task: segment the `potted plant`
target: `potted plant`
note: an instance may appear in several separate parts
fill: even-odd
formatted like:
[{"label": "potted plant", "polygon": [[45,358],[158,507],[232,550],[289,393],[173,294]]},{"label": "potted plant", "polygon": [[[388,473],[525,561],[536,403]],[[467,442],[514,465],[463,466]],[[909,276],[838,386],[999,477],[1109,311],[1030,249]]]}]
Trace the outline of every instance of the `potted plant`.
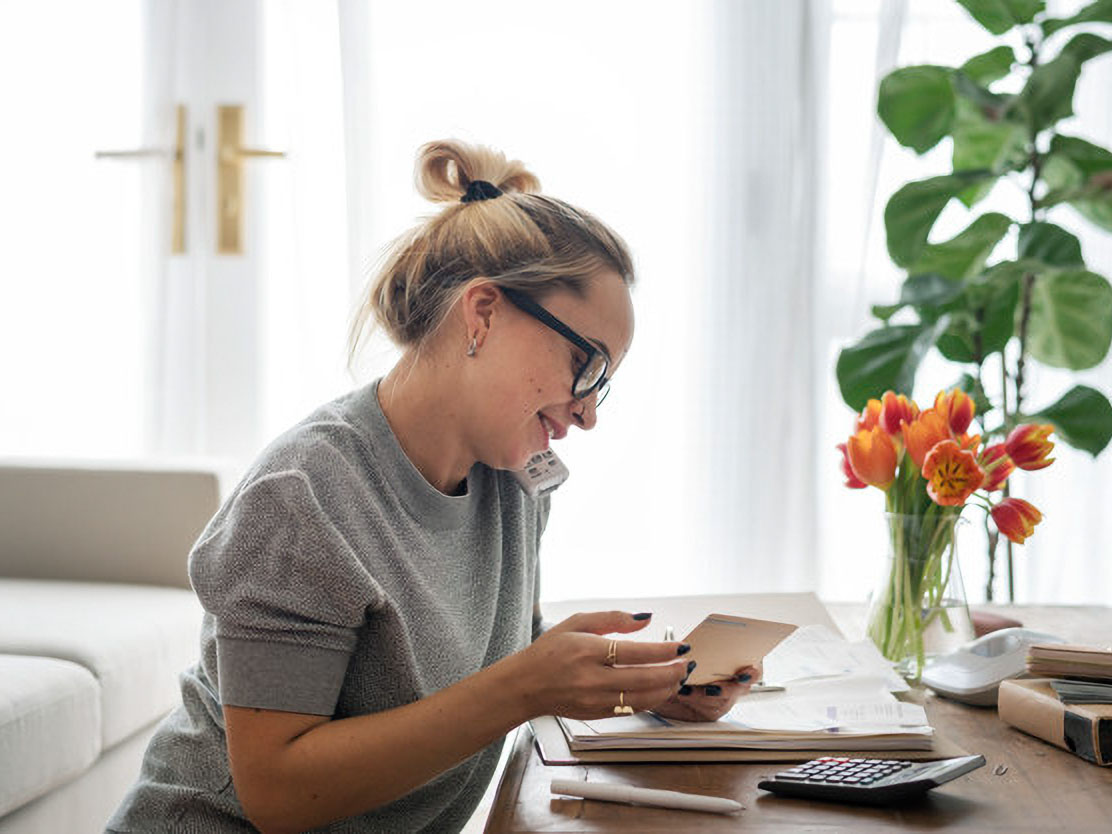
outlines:
[{"label": "potted plant", "polygon": [[[835,370],[844,401],[857,412],[886,389],[911,393],[920,362],[932,348],[958,367],[955,384],[974,401],[986,447],[1026,422],[1051,425],[1061,441],[1097,457],[1112,437],[1112,405],[1102,392],[1079,383],[1054,402],[1045,402],[1026,388],[1029,362],[1078,372],[1102,363],[1112,342],[1112,285],[1085,264],[1078,238],[1060,223],[1075,222],[1077,215],[1105,232],[1112,232],[1112,151],[1059,130],[1058,123],[1073,114],[1073,93],[1086,62],[1112,50],[1112,40],[1077,27],[1092,23],[1112,23],[1112,0],[1098,0],[1069,18],[1047,18],[1043,0],[958,0],[979,24],[998,36],[1019,28],[1025,45],[1021,54],[1002,44],[955,67],[928,65],[898,68],[881,80],[877,113],[895,139],[921,155],[948,137],[952,145],[952,171],[904,185],[889,199],[884,212],[888,251],[894,263],[907,273],[896,302],[871,308],[878,326],[841,351]],[[999,182],[1022,190],[1028,215],[1016,218],[997,211],[975,215],[975,208]],[[955,237],[941,241],[929,240],[937,217],[953,199],[970,209],[970,223]],[[985,517],[989,554],[988,600],[992,598],[998,530]],[[1011,540],[1007,556],[1009,595],[1014,602]],[[1017,230],[1014,245],[1002,245],[1012,228]],[[985,385],[991,372],[1000,383]]]}]

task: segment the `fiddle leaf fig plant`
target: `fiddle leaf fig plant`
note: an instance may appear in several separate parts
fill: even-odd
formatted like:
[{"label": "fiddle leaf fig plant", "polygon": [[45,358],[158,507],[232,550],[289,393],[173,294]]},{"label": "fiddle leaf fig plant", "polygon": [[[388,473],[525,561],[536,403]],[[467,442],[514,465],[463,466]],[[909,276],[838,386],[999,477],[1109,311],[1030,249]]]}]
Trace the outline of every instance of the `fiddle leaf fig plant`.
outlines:
[{"label": "fiddle leaf fig plant", "polygon": [[[933,349],[958,366],[954,384],[973,397],[986,444],[1026,421],[1050,423],[1061,441],[1097,457],[1112,439],[1112,405],[1105,393],[1079,383],[1054,402],[1044,402],[1025,386],[1029,362],[1078,372],[1103,363],[1112,342],[1112,284],[1086,264],[1078,238],[1063,224],[1080,221],[1112,234],[1112,151],[1059,130],[1059,122],[1073,115],[1074,90],[1086,64],[1112,50],[1112,28],[1089,24],[1112,24],[1112,0],[1096,0],[1068,18],[1047,17],[1043,0],[957,0],[976,22],[995,35],[1021,35],[1023,50],[1001,44],[954,67],[928,65],[897,68],[880,82],[877,115],[898,142],[921,155],[949,138],[952,170],[901,186],[885,205],[884,218],[889,256],[906,274],[897,299],[871,308],[878,325],[840,353],[835,370],[844,401],[858,412],[886,390],[911,392],[920,361]],[[1027,216],[1015,217],[996,211],[975,214],[977,205],[1001,182],[1022,191]],[[966,228],[948,240],[931,240],[936,219],[954,199],[970,210]],[[997,533],[986,521],[989,543],[988,599],[992,600]],[[984,383],[988,371],[999,373],[990,398]],[[1010,541],[1008,547],[1009,593],[1014,598]],[[1088,30],[1107,28],[1109,38]]]}]

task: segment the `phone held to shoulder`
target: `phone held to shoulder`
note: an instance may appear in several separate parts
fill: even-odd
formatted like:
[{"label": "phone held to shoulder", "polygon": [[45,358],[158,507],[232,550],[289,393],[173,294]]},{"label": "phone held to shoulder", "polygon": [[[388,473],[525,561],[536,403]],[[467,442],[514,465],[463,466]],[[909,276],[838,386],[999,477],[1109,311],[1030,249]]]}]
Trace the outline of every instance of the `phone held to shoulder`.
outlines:
[{"label": "phone held to shoulder", "polygon": [[553,491],[569,477],[570,473],[568,469],[551,448],[533,455],[525,467],[518,470],[510,470],[527,494],[534,498],[540,497]]}]

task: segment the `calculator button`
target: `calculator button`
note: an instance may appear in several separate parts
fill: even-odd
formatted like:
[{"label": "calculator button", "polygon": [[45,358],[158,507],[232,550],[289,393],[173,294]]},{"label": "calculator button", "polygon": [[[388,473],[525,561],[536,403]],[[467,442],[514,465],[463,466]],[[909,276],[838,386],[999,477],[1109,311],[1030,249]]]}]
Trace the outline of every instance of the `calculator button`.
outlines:
[{"label": "calculator button", "polygon": [[807,774],[786,772],[776,774],[775,779],[782,781],[806,781],[808,778]]},{"label": "calculator button", "polygon": [[846,777],[839,775],[834,775],[827,777],[826,781],[829,783],[838,783],[843,782]]}]

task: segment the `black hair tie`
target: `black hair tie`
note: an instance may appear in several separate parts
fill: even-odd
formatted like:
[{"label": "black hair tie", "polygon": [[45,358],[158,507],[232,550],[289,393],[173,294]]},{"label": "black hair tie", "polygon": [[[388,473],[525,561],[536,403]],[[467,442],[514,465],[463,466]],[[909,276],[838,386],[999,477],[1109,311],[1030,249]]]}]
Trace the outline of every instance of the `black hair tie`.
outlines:
[{"label": "black hair tie", "polygon": [[461,198],[461,202],[466,203],[496,198],[504,193],[491,182],[480,180],[474,180],[470,182],[465,194]]}]

